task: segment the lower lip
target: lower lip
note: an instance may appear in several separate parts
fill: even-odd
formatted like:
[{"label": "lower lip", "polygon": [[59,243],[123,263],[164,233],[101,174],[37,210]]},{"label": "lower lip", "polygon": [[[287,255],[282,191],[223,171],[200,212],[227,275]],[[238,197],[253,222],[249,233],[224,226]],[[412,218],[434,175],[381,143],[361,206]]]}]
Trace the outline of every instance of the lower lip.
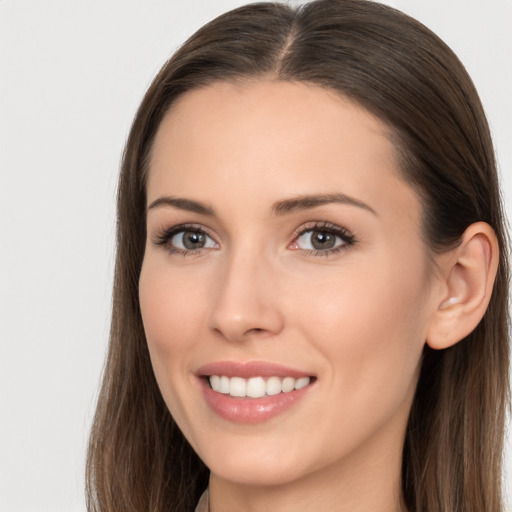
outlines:
[{"label": "lower lip", "polygon": [[231,422],[250,424],[262,423],[285,412],[302,399],[307,394],[311,387],[311,384],[303,388],[289,392],[260,398],[245,398],[234,397],[213,391],[205,378],[201,378],[202,384],[202,390],[206,401],[210,408],[220,417]]}]

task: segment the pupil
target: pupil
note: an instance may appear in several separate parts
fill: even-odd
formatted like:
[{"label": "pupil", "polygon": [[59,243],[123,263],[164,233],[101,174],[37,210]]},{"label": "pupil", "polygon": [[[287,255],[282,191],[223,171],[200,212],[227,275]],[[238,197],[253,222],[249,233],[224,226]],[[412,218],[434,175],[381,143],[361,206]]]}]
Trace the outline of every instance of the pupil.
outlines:
[{"label": "pupil", "polygon": [[312,244],[315,249],[329,249],[334,247],[335,242],[335,238],[332,234],[325,232],[314,232],[312,239]]},{"label": "pupil", "polygon": [[188,249],[193,249],[202,248],[205,243],[205,237],[203,233],[197,232],[186,232],[183,236],[183,245]]}]

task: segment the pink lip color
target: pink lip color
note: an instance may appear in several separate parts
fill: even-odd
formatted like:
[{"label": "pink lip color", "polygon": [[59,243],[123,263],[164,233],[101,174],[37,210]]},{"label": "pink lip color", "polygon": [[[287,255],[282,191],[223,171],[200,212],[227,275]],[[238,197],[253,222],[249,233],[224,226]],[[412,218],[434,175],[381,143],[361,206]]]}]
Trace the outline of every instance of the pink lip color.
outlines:
[{"label": "pink lip color", "polygon": [[258,376],[266,377],[277,376],[282,378],[288,376],[295,378],[310,376],[312,374],[270,363],[254,362],[240,363],[227,361],[208,364],[200,368],[197,372],[203,394],[208,405],[217,415],[226,420],[237,423],[254,424],[264,422],[286,411],[304,397],[311,390],[312,384],[298,390],[260,398],[241,398],[219,393],[212,390],[205,376],[218,375],[231,377],[236,376],[247,378]]},{"label": "pink lip color", "polygon": [[261,376],[266,377],[275,376],[283,378],[288,376],[297,379],[303,377],[308,377],[313,375],[307,372],[301,371],[273,363],[254,361],[244,362],[222,361],[207,364],[199,368],[196,373],[199,377],[216,375],[232,377],[236,376],[246,378]]}]

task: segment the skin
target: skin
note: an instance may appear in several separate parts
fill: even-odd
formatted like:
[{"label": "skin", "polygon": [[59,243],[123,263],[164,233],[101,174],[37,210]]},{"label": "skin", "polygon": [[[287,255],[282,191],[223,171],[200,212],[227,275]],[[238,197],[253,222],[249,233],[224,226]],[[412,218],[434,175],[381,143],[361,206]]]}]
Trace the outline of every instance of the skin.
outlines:
[{"label": "skin", "polygon": [[[401,454],[407,419],[417,381],[422,351],[437,308],[441,284],[433,272],[421,234],[421,204],[415,192],[400,178],[388,127],[369,113],[344,98],[316,86],[270,81],[256,81],[239,84],[217,83],[182,96],[159,127],[151,157],[147,187],[148,205],[166,196],[197,201],[215,210],[212,216],[163,203],[148,209],[146,250],[140,280],[140,304],[151,358],[158,384],[171,413],[196,452],[210,469],[211,511],[403,511],[400,487]],[[282,414],[256,425],[234,423],[218,417],[204,401],[196,373],[202,365],[216,361],[265,361],[296,368],[318,378],[303,399]],[[334,254],[312,253],[309,235],[297,236],[317,223],[344,227],[353,239]],[[209,246],[186,254],[174,252],[172,243],[156,244],[165,230],[186,223],[206,231]],[[272,208],[276,202],[313,194],[323,195],[341,193],[367,206],[336,202],[276,215]]]}]

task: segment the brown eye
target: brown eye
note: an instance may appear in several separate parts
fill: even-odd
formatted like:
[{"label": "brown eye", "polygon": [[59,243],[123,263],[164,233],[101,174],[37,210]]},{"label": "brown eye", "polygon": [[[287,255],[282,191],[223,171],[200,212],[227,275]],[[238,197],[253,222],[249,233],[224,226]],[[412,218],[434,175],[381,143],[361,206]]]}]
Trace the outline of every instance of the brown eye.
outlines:
[{"label": "brown eye", "polygon": [[314,251],[317,253],[322,253],[329,254],[350,245],[354,244],[354,237],[343,228],[332,226],[325,227],[319,226],[302,231],[293,244],[295,249],[299,249],[307,251]]},{"label": "brown eye", "polygon": [[185,232],[181,235],[183,246],[187,249],[195,249],[204,247],[205,241],[205,237],[203,233],[197,232]]},{"label": "brown eye", "polygon": [[205,233],[201,231],[193,230],[182,230],[173,235],[170,241],[172,246],[177,249],[187,251],[191,251],[206,248],[215,248],[217,245],[214,240]]},{"label": "brown eye", "polygon": [[334,248],[336,243],[336,238],[333,234],[321,231],[313,231],[310,236],[310,241],[312,246],[315,250],[319,250],[330,249]]}]

